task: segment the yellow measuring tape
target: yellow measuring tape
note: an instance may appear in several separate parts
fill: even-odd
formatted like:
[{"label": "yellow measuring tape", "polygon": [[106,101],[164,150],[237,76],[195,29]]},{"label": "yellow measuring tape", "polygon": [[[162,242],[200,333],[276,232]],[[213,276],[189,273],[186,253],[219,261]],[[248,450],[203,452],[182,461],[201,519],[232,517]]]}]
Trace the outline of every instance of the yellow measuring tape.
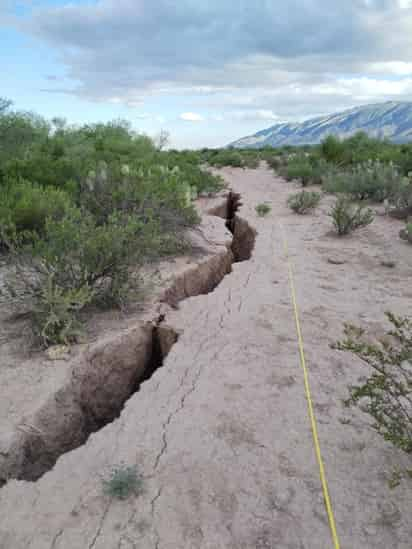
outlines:
[{"label": "yellow measuring tape", "polygon": [[289,281],[294,312],[300,356],[300,360],[303,372],[305,390],[312,432],[316,455],[319,467],[320,477],[323,493],[325,505],[329,521],[330,528],[334,545],[334,549],[340,549],[340,545],[330,498],[323,460],[321,452],[314,409],[311,394],[308,370],[305,359],[303,340],[299,317],[292,265],[290,259],[288,245],[282,226],[279,225],[281,230],[285,254],[287,260]]}]

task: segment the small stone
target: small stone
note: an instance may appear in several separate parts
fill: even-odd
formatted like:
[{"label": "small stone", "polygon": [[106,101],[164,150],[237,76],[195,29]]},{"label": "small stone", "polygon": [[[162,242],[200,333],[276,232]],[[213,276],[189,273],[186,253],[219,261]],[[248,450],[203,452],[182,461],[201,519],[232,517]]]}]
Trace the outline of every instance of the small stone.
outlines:
[{"label": "small stone", "polygon": [[49,348],[46,352],[46,354],[49,360],[68,360],[69,358],[70,352],[70,348],[66,345],[57,345]]},{"label": "small stone", "polygon": [[378,530],[376,526],[372,524],[368,524],[363,527],[363,530],[366,535],[369,536],[375,537],[377,535],[378,531]]},{"label": "small stone", "polygon": [[327,258],[328,263],[335,265],[341,265],[346,263],[346,261],[345,259],[334,256],[332,256]]}]

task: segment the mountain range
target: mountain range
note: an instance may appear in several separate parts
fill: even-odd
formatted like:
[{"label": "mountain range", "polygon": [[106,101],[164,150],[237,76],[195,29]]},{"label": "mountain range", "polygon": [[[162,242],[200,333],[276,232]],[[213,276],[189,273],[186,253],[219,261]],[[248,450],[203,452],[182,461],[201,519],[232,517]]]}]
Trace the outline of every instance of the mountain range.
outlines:
[{"label": "mountain range", "polygon": [[364,131],[371,137],[388,139],[396,143],[402,143],[412,141],[412,102],[399,102],[390,101],[382,103],[367,105],[324,116],[309,119],[300,123],[278,123],[253,135],[242,138],[230,144],[229,147],[240,148],[258,148],[268,146],[299,145],[320,143],[326,137],[332,134],[342,138],[348,137],[359,131]]}]

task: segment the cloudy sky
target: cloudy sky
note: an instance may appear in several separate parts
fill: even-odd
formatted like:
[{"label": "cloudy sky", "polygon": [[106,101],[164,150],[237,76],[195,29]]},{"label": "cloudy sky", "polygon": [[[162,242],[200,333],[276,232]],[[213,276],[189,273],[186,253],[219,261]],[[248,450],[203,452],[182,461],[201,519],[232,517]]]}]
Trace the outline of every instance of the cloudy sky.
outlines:
[{"label": "cloudy sky", "polygon": [[0,94],[13,100],[17,108],[34,110],[48,117],[63,115],[73,122],[108,120],[120,117],[129,119],[137,130],[154,135],[164,128],[171,133],[173,146],[181,147],[218,146],[285,120],[299,120],[357,105],[388,100],[412,100],[412,0],[84,0],[0,0],[0,59],[1,79]]}]

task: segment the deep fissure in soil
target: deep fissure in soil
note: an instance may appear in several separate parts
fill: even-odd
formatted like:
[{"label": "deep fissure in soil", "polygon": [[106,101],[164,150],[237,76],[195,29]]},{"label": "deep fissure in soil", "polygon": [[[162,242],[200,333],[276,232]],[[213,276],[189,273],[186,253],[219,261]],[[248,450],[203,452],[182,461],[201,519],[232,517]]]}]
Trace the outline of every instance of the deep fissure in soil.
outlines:
[{"label": "deep fissure in soil", "polygon": [[241,200],[241,194],[230,191],[228,198],[226,220],[226,226],[233,236],[231,248],[234,258],[234,262],[242,262],[250,259],[254,248],[256,237],[256,231],[243,219],[237,216],[237,213],[242,205]]},{"label": "deep fissure in soil", "polygon": [[[151,331],[151,341],[148,347],[148,352],[144,359],[144,364],[136,364],[136,375],[126,392],[126,396],[113,404],[100,409],[87,399],[80,404],[82,418],[67,418],[71,429],[76,430],[76,434],[63,441],[47,441],[47,437],[41,437],[36,432],[26,438],[23,451],[22,463],[16,473],[10,477],[28,481],[35,481],[52,468],[60,456],[85,444],[90,435],[96,432],[120,416],[126,402],[134,394],[140,390],[142,384],[151,378],[156,371],[163,366],[164,361],[171,349],[178,339],[178,335],[166,322],[163,314],[153,322],[149,323]],[[231,247],[234,263],[250,259],[254,247],[256,232],[246,221],[236,215],[241,205],[239,194],[230,192],[227,198],[226,219],[226,226],[233,235]],[[213,291],[218,284],[214,284],[210,291]]]}]

